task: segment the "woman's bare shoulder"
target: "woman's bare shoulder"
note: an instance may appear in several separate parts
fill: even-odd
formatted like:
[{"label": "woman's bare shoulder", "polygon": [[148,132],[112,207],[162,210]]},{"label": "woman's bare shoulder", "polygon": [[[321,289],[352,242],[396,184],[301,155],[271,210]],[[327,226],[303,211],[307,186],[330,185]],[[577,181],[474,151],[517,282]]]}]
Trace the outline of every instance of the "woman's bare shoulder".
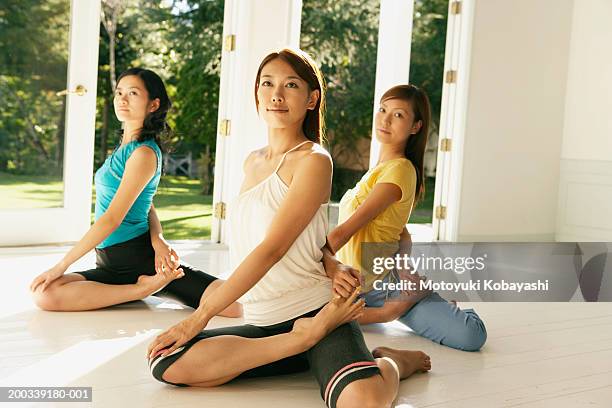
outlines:
[{"label": "woman's bare shoulder", "polygon": [[247,170],[256,160],[264,155],[266,150],[266,147],[262,147],[264,148],[257,149],[249,153],[244,161],[243,165],[243,169],[246,173]]},{"label": "woman's bare shoulder", "polygon": [[310,145],[309,150],[304,150],[308,153],[304,155],[304,159],[305,159],[309,162],[320,163],[320,165],[332,165],[332,160],[331,156],[327,150],[322,146],[316,143]]}]

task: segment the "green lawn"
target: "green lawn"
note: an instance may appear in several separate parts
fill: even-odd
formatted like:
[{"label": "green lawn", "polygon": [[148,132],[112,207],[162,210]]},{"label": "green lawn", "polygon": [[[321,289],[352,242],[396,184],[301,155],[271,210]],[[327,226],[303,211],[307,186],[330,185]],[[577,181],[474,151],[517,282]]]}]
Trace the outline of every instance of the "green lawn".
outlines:
[{"label": "green lawn", "polygon": [[201,195],[201,187],[199,181],[180,176],[165,176],[161,182],[154,200],[154,204],[163,227],[164,235],[167,239],[210,239],[211,231],[210,231],[212,215],[212,195]]},{"label": "green lawn", "polygon": [[410,218],[409,223],[413,223],[424,224],[432,222],[433,208],[434,193],[435,185],[435,178],[431,177],[427,177],[425,181],[425,188],[426,190],[424,198],[419,204],[413,211]]},{"label": "green lawn", "polygon": [[[164,176],[161,182],[154,200],[155,205],[164,230],[164,234],[167,239],[209,239],[212,208],[212,196],[200,194],[199,180],[192,180],[185,177]],[[0,209],[44,208],[61,207],[63,202],[63,181],[57,177],[39,176],[19,176],[0,173]],[[95,188],[92,195],[92,222],[95,197]]]},{"label": "green lawn", "polygon": [[[212,196],[200,194],[200,181],[178,176],[164,176],[154,199],[154,203],[163,226],[164,234],[167,239],[210,239],[210,231],[212,212]],[[63,198],[63,181],[57,177],[39,176],[17,176],[0,173],[0,209],[19,208],[40,208],[61,207]],[[425,200],[413,211],[410,223],[431,223],[432,217],[433,195],[435,178],[427,178]],[[92,196],[92,220],[93,218],[93,204],[95,200],[95,190]]]},{"label": "green lawn", "polygon": [[63,207],[63,182],[61,177],[47,176],[21,176],[4,173],[0,173],[0,209],[48,208],[59,207]]}]

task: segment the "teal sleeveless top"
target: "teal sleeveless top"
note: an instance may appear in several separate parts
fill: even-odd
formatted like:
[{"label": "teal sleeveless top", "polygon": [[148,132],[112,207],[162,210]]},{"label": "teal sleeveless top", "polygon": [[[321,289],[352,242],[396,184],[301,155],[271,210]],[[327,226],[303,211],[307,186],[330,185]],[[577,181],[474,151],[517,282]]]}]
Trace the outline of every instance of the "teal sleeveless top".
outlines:
[{"label": "teal sleeveless top", "polygon": [[101,167],[95,173],[96,202],[95,207],[95,220],[99,219],[107,210],[119,187],[125,168],[125,164],[135,149],[142,146],[147,146],[155,152],[157,157],[157,167],[155,173],[131,207],[119,227],[96,247],[100,249],[124,242],[143,234],[149,230],[148,216],[151,205],[160,180],[161,174],[162,153],[155,140],[149,139],[141,142],[133,141],[118,148],[109,156]]}]

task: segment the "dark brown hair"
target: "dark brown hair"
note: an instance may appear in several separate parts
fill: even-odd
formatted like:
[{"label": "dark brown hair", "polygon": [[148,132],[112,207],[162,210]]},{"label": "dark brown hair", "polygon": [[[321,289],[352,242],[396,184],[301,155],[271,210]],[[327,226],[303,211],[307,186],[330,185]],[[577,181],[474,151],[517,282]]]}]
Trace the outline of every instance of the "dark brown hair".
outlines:
[{"label": "dark brown hair", "polygon": [[424,174],[424,155],[426,147],[431,117],[431,112],[429,100],[426,93],[415,85],[408,84],[395,86],[386,91],[381,98],[381,103],[390,99],[399,99],[410,103],[414,114],[414,122],[421,121],[421,128],[416,134],[410,135],[407,140],[404,152],[405,157],[411,161],[417,172],[417,181],[414,204],[416,205],[424,196],[425,191]]},{"label": "dark brown hair", "polygon": [[262,61],[257,72],[255,84],[255,101],[257,109],[259,108],[259,102],[257,96],[260,78],[262,70],[266,64],[273,60],[278,58],[289,64],[299,77],[305,81],[309,87],[309,91],[319,90],[320,95],[314,109],[307,111],[302,127],[304,133],[307,138],[312,141],[320,144],[324,140],[325,124],[324,120],[325,106],[325,86],[323,76],[315,61],[305,52],[299,49],[285,48],[284,49],[268,54]]},{"label": "dark brown hair", "polygon": [[[117,85],[125,76],[137,76],[142,80],[147,91],[149,100],[159,99],[160,103],[159,108],[151,113],[147,113],[143,123],[143,127],[135,139],[140,142],[149,139],[153,139],[163,153],[169,152],[169,141],[172,136],[172,130],[167,122],[167,115],[172,105],[167,93],[165,86],[161,78],[153,71],[146,69],[135,67],[127,70],[120,74],[117,80]],[[124,133],[121,129],[120,134]]]}]

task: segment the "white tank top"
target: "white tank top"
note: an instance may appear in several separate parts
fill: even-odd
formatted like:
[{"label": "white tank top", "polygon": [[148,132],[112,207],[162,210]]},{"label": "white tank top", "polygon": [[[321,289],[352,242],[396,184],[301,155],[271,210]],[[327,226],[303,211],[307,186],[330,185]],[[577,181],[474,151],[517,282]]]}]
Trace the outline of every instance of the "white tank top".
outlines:
[{"label": "white tank top", "polygon": [[[325,245],[328,225],[327,212],[327,204],[322,204],[312,219],[287,252],[264,276],[260,281],[239,299],[243,306],[245,323],[260,326],[266,326],[284,322],[320,307],[329,301],[331,296],[331,281],[327,276],[321,262],[322,254],[321,248]],[[289,189],[277,173],[288,153],[310,141],[305,141],[286,152],[282,157],[274,172],[263,181],[242,193],[230,204],[228,218],[231,230],[229,257],[232,270],[236,269],[248,254],[262,242]]]}]

